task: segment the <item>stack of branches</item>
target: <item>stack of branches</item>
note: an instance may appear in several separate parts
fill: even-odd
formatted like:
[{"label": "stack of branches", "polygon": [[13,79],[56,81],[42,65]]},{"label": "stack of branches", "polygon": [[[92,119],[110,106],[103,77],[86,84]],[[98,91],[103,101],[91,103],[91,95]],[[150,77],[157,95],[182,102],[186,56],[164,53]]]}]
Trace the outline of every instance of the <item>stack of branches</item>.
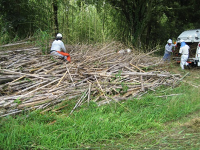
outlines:
[{"label": "stack of branches", "polygon": [[86,102],[86,103],[92,101],[100,105],[111,103],[112,101],[117,102],[128,99],[130,97],[139,97],[149,90],[155,90],[158,86],[163,85],[174,86],[180,78],[180,74],[170,74],[169,72],[156,69],[147,70],[148,67],[157,66],[160,62],[160,58],[151,56],[157,49],[152,50],[148,53],[142,53],[138,54],[134,49],[126,49],[122,44],[115,42],[99,46],[85,45],[66,46],[71,56],[71,63],[67,62],[49,54],[47,55],[41,55],[41,51],[38,47],[34,47],[25,49],[5,50],[0,51],[0,115],[4,116],[21,112],[25,110],[34,110],[43,109],[43,111],[48,111],[54,106],[61,102],[73,99],[77,99],[77,103],[71,113],[79,106]]}]

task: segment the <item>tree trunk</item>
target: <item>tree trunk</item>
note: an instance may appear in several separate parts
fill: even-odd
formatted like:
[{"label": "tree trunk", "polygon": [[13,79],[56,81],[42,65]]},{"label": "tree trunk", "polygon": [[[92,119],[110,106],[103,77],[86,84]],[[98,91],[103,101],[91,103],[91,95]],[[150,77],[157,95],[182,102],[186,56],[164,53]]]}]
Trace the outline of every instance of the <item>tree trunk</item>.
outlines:
[{"label": "tree trunk", "polygon": [[54,17],[55,31],[55,35],[59,32],[58,19],[57,15],[58,7],[57,0],[53,0],[53,5]]}]

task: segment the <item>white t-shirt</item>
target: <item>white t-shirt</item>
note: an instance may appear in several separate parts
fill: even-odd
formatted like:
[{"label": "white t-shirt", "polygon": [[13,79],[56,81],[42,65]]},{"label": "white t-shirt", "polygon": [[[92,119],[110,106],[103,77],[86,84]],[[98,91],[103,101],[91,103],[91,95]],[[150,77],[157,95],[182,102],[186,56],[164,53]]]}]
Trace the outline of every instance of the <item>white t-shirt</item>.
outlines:
[{"label": "white t-shirt", "polygon": [[165,53],[168,54],[172,52],[173,45],[174,46],[176,45],[174,44],[170,44],[172,45],[166,44],[165,47]]},{"label": "white t-shirt", "polygon": [[181,53],[183,55],[189,55],[189,51],[190,47],[188,45],[184,45],[186,46],[181,47],[179,51],[179,53]]},{"label": "white t-shirt", "polygon": [[63,42],[60,40],[57,40],[53,41],[51,48],[51,50],[61,51],[64,50],[62,51],[66,53],[66,49]]}]

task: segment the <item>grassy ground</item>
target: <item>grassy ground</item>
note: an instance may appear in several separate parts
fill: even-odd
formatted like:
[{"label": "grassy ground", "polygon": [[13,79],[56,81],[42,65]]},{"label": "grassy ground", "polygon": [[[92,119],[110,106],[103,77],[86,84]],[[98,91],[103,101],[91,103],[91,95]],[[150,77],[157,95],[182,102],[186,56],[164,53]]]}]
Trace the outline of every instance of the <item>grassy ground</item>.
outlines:
[{"label": "grassy ground", "polygon": [[140,99],[130,99],[120,103],[98,107],[93,102],[88,106],[83,106],[70,115],[69,114],[75,104],[76,103],[67,101],[61,105],[68,105],[65,108],[57,112],[50,112],[43,114],[39,112],[26,112],[23,114],[1,118],[0,123],[0,149],[50,149],[54,150],[71,149],[199,149],[200,145],[200,94],[199,90],[200,80],[199,68],[193,68],[189,70],[181,71],[178,64],[171,64],[164,67],[174,73],[179,73],[183,75],[189,72],[189,74],[181,81],[180,86],[174,88],[168,87],[161,87],[155,92],[151,91],[142,98]]}]

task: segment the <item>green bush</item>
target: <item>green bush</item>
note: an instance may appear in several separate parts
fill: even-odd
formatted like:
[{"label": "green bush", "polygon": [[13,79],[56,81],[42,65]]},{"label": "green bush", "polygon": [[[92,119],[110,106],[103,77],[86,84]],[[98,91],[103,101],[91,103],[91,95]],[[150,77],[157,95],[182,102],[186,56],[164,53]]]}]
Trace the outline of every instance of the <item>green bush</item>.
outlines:
[{"label": "green bush", "polygon": [[45,55],[48,54],[49,50],[49,44],[51,37],[48,31],[37,30],[34,36],[36,39],[36,46],[39,46],[41,50],[41,53]]}]

